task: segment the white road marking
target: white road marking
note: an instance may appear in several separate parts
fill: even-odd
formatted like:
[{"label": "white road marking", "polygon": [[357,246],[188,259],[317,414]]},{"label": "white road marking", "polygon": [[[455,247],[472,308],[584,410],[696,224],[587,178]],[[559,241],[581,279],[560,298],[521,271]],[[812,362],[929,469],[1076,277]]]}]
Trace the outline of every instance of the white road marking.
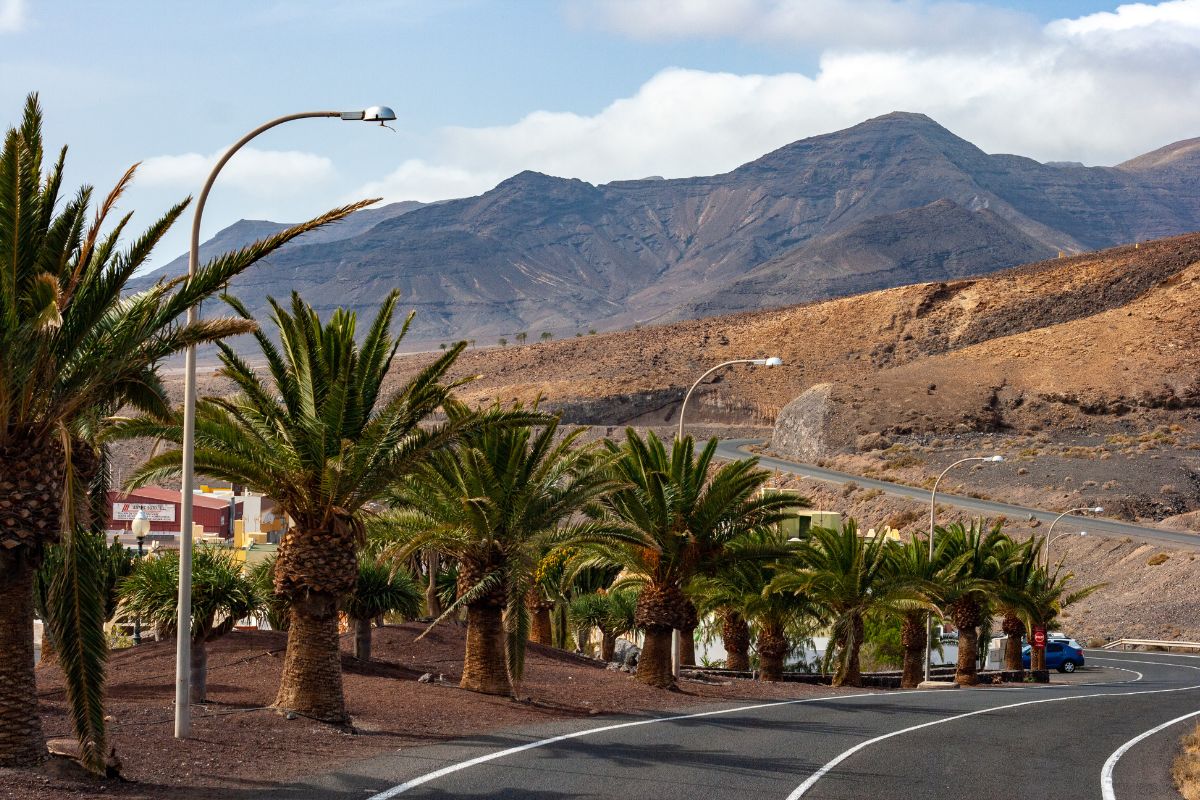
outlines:
[{"label": "white road marking", "polygon": [[[833,700],[841,700],[880,696],[880,691],[860,694],[827,696],[744,706],[699,713],[647,719],[598,727],[564,734],[489,753],[430,772],[371,796],[366,800],[389,800],[414,788],[462,770],[511,755],[565,741],[614,730],[656,723],[708,717],[745,711]],[[849,751],[823,767],[816,777],[822,775],[853,752]],[[917,728],[902,730],[859,745],[854,752],[869,744]],[[972,712],[964,716],[1028,704],[1027,702]],[[1033,703],[1050,702],[1054,700],[1079,699],[1085,695],[1073,697],[1028,701]],[[906,690],[905,695],[937,692],[942,690]],[[1179,689],[1155,690],[1150,693],[1177,691],[1200,688],[1196,686]],[[1017,691],[1024,687],[1012,687],[1001,689],[988,689],[985,691]],[[916,728],[959,718],[953,717],[925,724]],[[789,798],[802,796],[794,792]],[[1171,666],[1159,662],[1144,662]],[[1086,695],[1091,697],[1104,695]],[[1140,694],[1145,692],[1125,693]]]},{"label": "white road marking", "polygon": [[[803,796],[823,777],[849,757],[874,744],[901,735],[922,729],[970,717],[1008,709],[1039,704],[1102,697],[1122,697],[1151,694],[1168,693],[1200,689],[1200,685],[1167,689],[1098,693],[1034,700],[981,709],[912,726],[875,737],[852,747],[832,759],[807,779],[788,796],[786,800],[797,800]],[[1187,665],[1166,664],[1159,662],[1146,662],[1160,665],[1196,669],[1200,668]]]},{"label": "white road marking", "polygon": [[[1137,676],[1136,678],[1126,681],[1102,682],[1094,682],[1075,684],[1078,686],[1090,686],[1119,684],[1142,681],[1144,677],[1142,673],[1134,670],[1117,667],[1107,667],[1106,669],[1129,672]],[[1094,658],[1095,661],[1124,661],[1117,659],[1112,659]],[[1170,665],[1164,664],[1164,666],[1172,666]]]},{"label": "white road marking", "polygon": [[1111,754],[1103,766],[1101,773],[1102,800],[1115,800],[1116,797],[1113,784],[1113,774],[1116,764],[1127,751],[1143,740],[1169,727],[1189,718],[1200,716],[1200,711],[1194,711],[1163,723],[1139,735],[1128,741]]},{"label": "white road marking", "polygon": [[[745,711],[816,702],[880,696],[880,691],[860,694],[826,696],[796,700],[757,704],[697,713],[632,721],[572,732],[490,753],[445,767],[418,777],[372,796],[366,800],[389,800],[411,789],[445,776],[489,761],[563,741],[614,730],[656,723],[708,717]],[[907,692],[913,694],[922,692]]]}]

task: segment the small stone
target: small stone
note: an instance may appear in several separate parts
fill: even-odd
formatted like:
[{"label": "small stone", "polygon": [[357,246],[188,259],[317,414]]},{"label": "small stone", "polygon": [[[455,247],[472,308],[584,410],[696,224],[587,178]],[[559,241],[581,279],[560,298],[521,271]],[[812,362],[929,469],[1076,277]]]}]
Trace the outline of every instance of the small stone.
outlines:
[{"label": "small stone", "polygon": [[284,717],[288,720],[294,720],[298,718],[297,714],[293,712],[288,712]]}]

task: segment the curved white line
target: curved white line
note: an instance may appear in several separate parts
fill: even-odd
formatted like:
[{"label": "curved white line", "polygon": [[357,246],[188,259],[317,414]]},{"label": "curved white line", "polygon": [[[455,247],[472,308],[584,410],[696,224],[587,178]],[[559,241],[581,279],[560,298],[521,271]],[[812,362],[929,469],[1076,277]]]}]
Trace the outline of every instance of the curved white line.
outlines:
[{"label": "curved white line", "polygon": [[[366,800],[388,800],[421,785],[461,770],[507,756],[568,740],[614,730],[656,723],[708,717],[745,711],[816,702],[878,696],[880,692],[872,692],[850,695],[836,695],[751,705],[690,714],[653,718],[609,725],[560,735],[493,752],[451,765],[423,775],[372,796]],[[908,692],[912,694],[921,692]]]},{"label": "curved white line", "polygon": [[[1083,686],[1111,685],[1142,681],[1144,677],[1143,673],[1134,670],[1118,667],[1108,667],[1105,669],[1128,672],[1138,676],[1131,680],[1107,682],[1093,682],[1078,684],[1075,685]],[[1117,659],[1110,659],[1094,658],[1093,661],[1122,661]],[[1186,666],[1184,665],[1173,665],[1165,664],[1162,666]]]},{"label": "curved white line", "polygon": [[[860,743],[850,748],[829,761],[800,785],[788,796],[786,800],[798,800],[822,778],[846,759],[869,746],[888,739],[914,731],[970,717],[1003,710],[1038,704],[1103,697],[1124,697],[1138,695],[1168,693],[1200,689],[1200,685],[1167,689],[1096,693],[1034,700],[981,709],[935,720],[890,732]],[[1183,665],[1162,665],[1196,669],[1200,668]]]},{"label": "curved white line", "polygon": [[1113,774],[1116,764],[1127,751],[1143,740],[1169,727],[1189,718],[1200,716],[1200,711],[1194,711],[1163,723],[1129,740],[1111,754],[1102,767],[1101,778],[1102,800],[1115,800],[1116,797],[1113,784]]}]

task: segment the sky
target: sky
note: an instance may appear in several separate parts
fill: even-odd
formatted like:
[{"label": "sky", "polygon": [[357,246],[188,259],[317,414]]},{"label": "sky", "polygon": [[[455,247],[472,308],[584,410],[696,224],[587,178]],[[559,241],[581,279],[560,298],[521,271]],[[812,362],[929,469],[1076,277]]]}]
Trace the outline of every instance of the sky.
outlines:
[{"label": "sky", "polygon": [[[226,166],[204,212],[203,238],[241,218],[297,221],[360,197],[428,201],[479,194],[524,168],[596,183],[657,175],[675,177],[720,173],[797,139],[833,131],[894,110],[922,112],[988,151],[1107,166],[1200,132],[1200,0],[1123,4],[1090,0],[959,2],[940,0],[358,0],[336,4],[318,0],[98,3],[68,0],[0,0],[0,104],[6,126],[16,122],[26,93],[37,91],[45,110],[48,142],[69,145],[69,184],[89,183],[106,192],[130,164],[141,162],[136,182],[119,205],[145,227],[176,200],[199,191],[209,168],[228,145],[269,118],[300,111],[357,109],[381,103],[397,111],[395,129],[323,119],[294,122],[265,134]],[[159,266],[185,250],[188,225],[178,224],[155,256]]]}]

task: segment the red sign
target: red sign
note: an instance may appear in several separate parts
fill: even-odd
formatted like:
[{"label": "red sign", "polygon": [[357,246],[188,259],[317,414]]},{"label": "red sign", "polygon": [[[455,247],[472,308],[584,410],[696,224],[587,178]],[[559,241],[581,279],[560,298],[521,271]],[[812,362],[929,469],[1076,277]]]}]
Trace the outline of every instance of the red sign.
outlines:
[{"label": "red sign", "polygon": [[1044,649],[1046,642],[1046,629],[1042,626],[1038,626],[1033,628],[1032,643],[1035,648]]}]

